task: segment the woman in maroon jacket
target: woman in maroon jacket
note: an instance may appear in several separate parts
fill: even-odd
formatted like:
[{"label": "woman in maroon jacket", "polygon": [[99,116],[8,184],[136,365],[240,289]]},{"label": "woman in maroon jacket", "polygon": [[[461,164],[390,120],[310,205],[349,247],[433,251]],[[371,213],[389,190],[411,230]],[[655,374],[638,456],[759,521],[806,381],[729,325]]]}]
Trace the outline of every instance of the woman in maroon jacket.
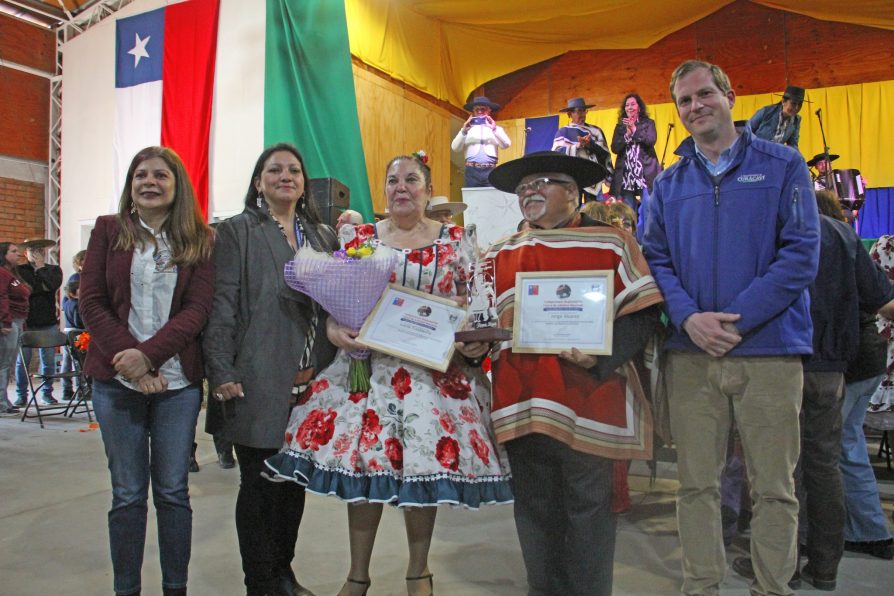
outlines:
[{"label": "woman in maroon jacket", "polygon": [[178,155],[165,147],[149,147],[139,152],[130,163],[117,215],[99,217],[90,238],[80,286],[80,310],[91,337],[84,371],[94,379],[93,403],[102,434],[113,486],[113,501],[108,520],[116,595],[140,594],[150,477],[157,520],[164,595],[185,595],[191,544],[192,513],[188,493],[188,466],[201,399],[202,361],[199,338],[212,304],[214,268],[211,260],[212,236],[198,209],[190,180]]},{"label": "woman in maroon jacket", "polygon": [[9,403],[7,397],[7,387],[10,374],[15,365],[18,342],[28,313],[30,289],[21,278],[18,272],[19,253],[17,245],[7,242],[0,242],[0,394],[0,413],[19,413],[18,408]]}]

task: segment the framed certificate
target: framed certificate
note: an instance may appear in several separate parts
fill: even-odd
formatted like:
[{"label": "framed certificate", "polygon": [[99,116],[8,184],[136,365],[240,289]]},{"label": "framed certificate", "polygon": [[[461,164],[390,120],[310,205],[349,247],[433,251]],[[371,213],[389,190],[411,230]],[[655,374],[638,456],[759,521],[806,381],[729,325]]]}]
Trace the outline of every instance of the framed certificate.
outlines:
[{"label": "framed certificate", "polygon": [[585,271],[550,272],[516,272],[512,351],[519,353],[535,353],[556,354],[574,347],[587,354],[600,355],[611,355],[612,344],[614,293],[613,288],[614,272],[610,270],[589,270]]},{"label": "framed certificate", "polygon": [[396,356],[423,366],[445,372],[448,367],[454,351],[454,334],[463,327],[468,316],[466,309],[457,305],[454,301],[407,288],[390,283],[361,329],[357,341],[377,351]]}]

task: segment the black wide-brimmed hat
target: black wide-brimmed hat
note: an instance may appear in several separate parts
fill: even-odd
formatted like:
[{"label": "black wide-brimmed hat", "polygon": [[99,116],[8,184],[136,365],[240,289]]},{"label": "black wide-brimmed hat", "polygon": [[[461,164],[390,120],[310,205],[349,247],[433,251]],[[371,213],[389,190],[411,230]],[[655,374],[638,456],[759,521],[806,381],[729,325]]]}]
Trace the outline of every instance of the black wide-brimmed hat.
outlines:
[{"label": "black wide-brimmed hat", "polygon": [[550,151],[543,151],[530,154],[514,160],[506,162],[496,167],[489,175],[489,181],[496,188],[507,193],[514,193],[520,182],[524,177],[535,174],[562,173],[572,177],[581,191],[585,188],[593,185],[604,179],[606,175],[606,169],[594,161]]},{"label": "black wide-brimmed hat", "polygon": [[585,109],[589,109],[595,106],[595,104],[586,104],[584,98],[574,98],[567,101],[567,107],[559,110],[561,112],[566,113],[570,112],[575,109],[581,108]]},{"label": "black wide-brimmed hat", "polygon": [[[806,162],[807,166],[812,167],[816,166],[818,162],[825,160],[825,153],[818,153],[813,158]],[[829,154],[829,162],[836,160],[840,157],[838,154]]]},{"label": "black wide-brimmed hat", "polygon": [[[782,95],[783,99],[789,99],[797,103],[804,103],[805,101],[805,89],[794,85],[788,85]],[[807,101],[806,103],[811,103],[813,102]]]},{"label": "black wide-brimmed hat", "polygon": [[498,111],[501,106],[491,101],[485,96],[476,96],[473,100],[465,104],[464,109],[469,112],[473,111],[474,107],[479,105],[488,106],[494,112]]},{"label": "black wide-brimmed hat", "polygon": [[42,238],[34,238],[30,239],[26,239],[17,246],[27,249],[43,249],[51,247],[56,245],[56,241],[48,239]]}]

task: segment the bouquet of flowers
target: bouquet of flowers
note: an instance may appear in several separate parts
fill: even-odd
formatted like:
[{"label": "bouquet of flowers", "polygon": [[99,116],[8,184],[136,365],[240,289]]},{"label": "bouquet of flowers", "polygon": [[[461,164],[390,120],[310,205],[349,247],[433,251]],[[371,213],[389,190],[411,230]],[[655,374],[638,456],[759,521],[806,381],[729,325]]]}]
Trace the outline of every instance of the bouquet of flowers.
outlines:
[{"label": "bouquet of flowers", "polygon": [[[307,295],[320,304],[341,325],[358,331],[372,310],[388,283],[397,260],[397,254],[374,238],[373,224],[365,224],[357,227],[343,226],[341,237],[342,248],[331,254],[318,252],[309,247],[300,248],[293,260],[285,264],[285,281],[292,288]],[[370,388],[369,350],[362,350],[348,354],[352,357],[350,369],[350,392],[367,392]]]},{"label": "bouquet of flowers", "polygon": [[74,344],[74,347],[79,350],[82,354],[86,354],[87,350],[88,350],[91,338],[89,332],[85,331],[79,334]]}]

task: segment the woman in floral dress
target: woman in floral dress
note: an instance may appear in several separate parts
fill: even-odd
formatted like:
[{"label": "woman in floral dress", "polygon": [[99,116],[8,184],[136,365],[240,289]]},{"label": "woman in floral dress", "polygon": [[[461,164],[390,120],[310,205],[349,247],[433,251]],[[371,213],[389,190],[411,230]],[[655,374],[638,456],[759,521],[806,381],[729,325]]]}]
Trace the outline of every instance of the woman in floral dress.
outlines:
[{"label": "woman in floral dress", "polygon": [[[371,358],[371,390],[367,393],[349,393],[349,352],[365,348],[354,340],[358,332],[339,325],[330,316],[326,334],[341,350],[331,365],[312,383],[292,412],[282,452],[266,462],[277,477],[294,480],[316,494],[333,495],[348,502],[351,562],[349,575],[340,595],[363,594],[368,589],[371,553],[384,502],[404,508],[409,550],[407,585],[409,594],[431,594],[432,582],[427,560],[438,504],[453,504],[475,509],[481,505],[512,502],[507,464],[495,446],[489,421],[490,385],[477,364],[489,347],[481,344],[460,345],[446,374],[374,351]],[[386,176],[386,195],[390,218],[377,223],[355,226],[347,247],[374,236],[401,256],[390,281],[465,304],[467,265],[471,257],[461,246],[462,228],[425,218],[425,209],[432,192],[429,167],[416,156],[399,156],[389,163]]]},{"label": "woman in floral dress", "polygon": [[[869,411],[876,412],[894,410],[894,322],[878,314],[877,325],[879,334],[888,341],[887,360],[887,366],[883,380],[870,399]],[[889,279],[894,280],[894,236],[888,235],[882,235],[870,249],[870,255],[883,269],[888,275]]]}]

